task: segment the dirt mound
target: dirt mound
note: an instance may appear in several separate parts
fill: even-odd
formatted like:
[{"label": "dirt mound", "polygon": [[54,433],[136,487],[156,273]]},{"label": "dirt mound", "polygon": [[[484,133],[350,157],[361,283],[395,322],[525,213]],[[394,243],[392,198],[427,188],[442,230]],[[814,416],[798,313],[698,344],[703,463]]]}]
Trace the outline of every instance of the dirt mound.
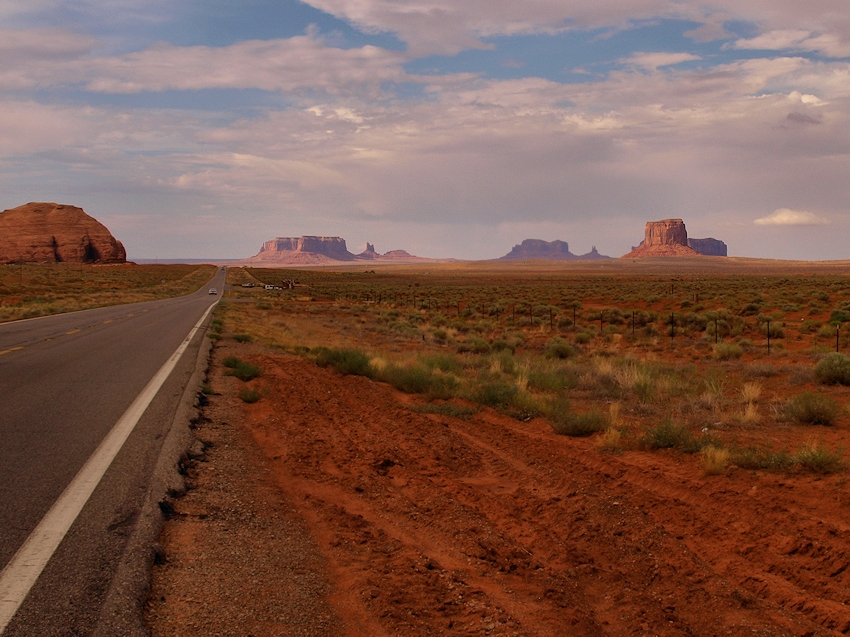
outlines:
[{"label": "dirt mound", "polygon": [[122,244],[102,224],[78,207],[53,203],[32,202],[0,213],[0,234],[3,238],[0,248],[0,263],[12,263],[20,260],[30,262],[125,263],[127,255]]},{"label": "dirt mound", "polygon": [[[343,635],[706,635],[833,635],[850,631],[847,591],[850,584],[850,537],[846,509],[850,503],[844,477],[787,476],[738,470],[720,478],[704,476],[690,457],[669,453],[600,454],[588,439],[559,438],[543,420],[520,422],[486,409],[469,420],[415,413],[407,408],[414,399],[362,377],[345,377],[296,357],[263,354],[257,348],[251,358],[265,374],[256,381],[266,396],[252,406],[239,403],[235,396],[242,382],[222,375],[220,363],[213,363],[211,382],[225,395],[213,398],[197,431],[202,439],[219,440],[225,429],[231,442],[211,447],[207,463],[198,465],[197,489],[175,503],[177,515],[165,528],[166,565],[156,567],[148,617],[155,636],[212,626],[222,635],[276,635],[315,634],[286,622],[300,586],[286,575],[265,576],[267,562],[285,550],[274,541],[233,539],[223,521],[236,514],[228,500],[202,484],[224,470],[218,458],[237,440],[250,466],[226,474],[247,520],[269,500],[279,503],[263,517],[282,516],[277,527],[305,524],[315,544],[305,549],[304,570],[333,588],[312,587],[317,613]],[[217,362],[236,350],[227,344],[216,351]]]}]

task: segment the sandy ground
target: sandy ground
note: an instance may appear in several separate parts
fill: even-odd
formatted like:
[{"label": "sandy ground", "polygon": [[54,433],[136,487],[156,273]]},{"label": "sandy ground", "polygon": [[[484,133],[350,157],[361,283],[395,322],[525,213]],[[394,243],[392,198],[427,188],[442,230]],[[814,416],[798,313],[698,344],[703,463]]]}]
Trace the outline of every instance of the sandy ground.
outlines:
[{"label": "sandy ground", "polygon": [[[694,457],[675,452],[599,453],[591,439],[559,438],[543,420],[520,422],[485,409],[469,420],[411,412],[407,406],[417,399],[361,377],[345,377],[300,358],[232,344],[217,347],[210,382],[221,395],[212,397],[195,434],[208,445],[204,456],[186,466],[190,491],[173,502],[174,511],[162,534],[165,562],[154,567],[146,616],[153,635],[339,635],[343,636],[450,635],[596,636],[601,635],[834,635],[850,633],[850,494],[846,474],[827,476],[757,472],[731,468],[722,476],[704,476]],[[244,404],[235,396],[242,382],[223,375],[219,362],[234,349],[263,368],[263,377],[253,382],[268,393],[255,405]]]}]

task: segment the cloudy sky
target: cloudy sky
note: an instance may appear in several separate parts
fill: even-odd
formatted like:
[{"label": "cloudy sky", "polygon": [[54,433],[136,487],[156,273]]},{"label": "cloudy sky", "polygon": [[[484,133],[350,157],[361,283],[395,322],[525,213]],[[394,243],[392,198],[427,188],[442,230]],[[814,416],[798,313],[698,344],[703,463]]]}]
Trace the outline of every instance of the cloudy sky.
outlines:
[{"label": "cloudy sky", "polygon": [[265,239],[306,234],[341,235],[358,252],[370,240],[380,253],[395,248],[430,257],[495,258],[526,238],[566,240],[575,254],[592,249],[617,257],[641,240],[646,220],[682,217],[691,236],[726,240],[730,255],[812,259],[850,259],[850,8],[842,0],[440,0],[2,0],[0,15],[0,210],[34,200],[80,205],[107,225],[126,245],[130,258],[238,258],[253,255]]}]

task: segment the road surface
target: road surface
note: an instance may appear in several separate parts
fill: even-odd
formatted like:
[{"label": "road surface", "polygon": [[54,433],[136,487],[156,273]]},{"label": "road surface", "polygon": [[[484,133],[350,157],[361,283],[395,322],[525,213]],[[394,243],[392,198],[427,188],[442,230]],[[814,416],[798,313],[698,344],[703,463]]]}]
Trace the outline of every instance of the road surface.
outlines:
[{"label": "road surface", "polygon": [[[0,550],[0,567],[5,567],[127,409],[218,297],[207,294],[210,287],[224,291],[224,270],[219,270],[212,281],[194,294],[178,298],[104,308],[0,325]],[[4,632],[3,637],[22,635],[86,635],[92,633],[114,572],[139,513],[163,441],[171,425],[179,401],[195,366],[202,333],[197,334],[140,420]]]}]

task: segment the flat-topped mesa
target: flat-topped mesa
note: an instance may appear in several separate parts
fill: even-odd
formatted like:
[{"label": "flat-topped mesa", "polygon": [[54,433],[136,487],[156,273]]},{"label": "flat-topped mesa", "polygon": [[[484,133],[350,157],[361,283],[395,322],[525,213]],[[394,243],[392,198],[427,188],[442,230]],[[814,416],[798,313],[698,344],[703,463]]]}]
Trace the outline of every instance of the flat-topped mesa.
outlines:
[{"label": "flat-topped mesa", "polygon": [[576,255],[570,252],[567,242],[557,240],[549,242],[537,239],[526,239],[521,244],[515,245],[509,253],[497,259],[501,261],[530,260],[586,260],[605,259],[610,258],[599,254],[594,246],[591,252],[584,255]]},{"label": "flat-topped mesa", "polygon": [[264,261],[309,262],[320,262],[328,259],[338,261],[354,261],[356,256],[348,251],[345,240],[339,237],[303,236],[301,237],[279,237],[264,243],[258,254],[250,258],[251,261]]},{"label": "flat-topped mesa", "polygon": [[105,226],[78,207],[48,202],[32,202],[0,213],[0,263],[27,262],[126,263],[126,252],[122,243],[115,238]]},{"label": "flat-topped mesa", "polygon": [[688,240],[686,228],[682,219],[666,219],[666,220],[646,222],[645,237],[642,243],[623,257],[628,258],[664,256],[694,256],[698,254],[695,250],[688,246]]},{"label": "flat-topped mesa", "polygon": [[728,251],[727,246],[723,241],[712,238],[696,239],[688,238],[688,246],[690,247],[700,254],[708,256],[728,256],[727,251]]}]

